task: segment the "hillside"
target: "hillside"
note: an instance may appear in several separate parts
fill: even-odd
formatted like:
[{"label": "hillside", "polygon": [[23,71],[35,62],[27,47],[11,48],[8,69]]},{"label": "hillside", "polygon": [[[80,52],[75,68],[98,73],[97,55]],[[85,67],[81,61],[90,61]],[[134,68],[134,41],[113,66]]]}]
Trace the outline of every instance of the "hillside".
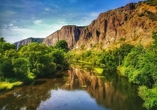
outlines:
[{"label": "hillside", "polygon": [[87,26],[81,27],[73,25],[71,26],[64,26],[59,30],[46,37],[43,42],[45,44],[49,46],[51,45],[55,45],[58,40],[66,40],[70,49],[77,48],[81,48],[88,49],[95,48],[99,49],[112,47],[115,46],[117,47],[120,44],[124,42],[130,43],[134,45],[140,43],[144,46],[150,45],[152,42],[152,33],[153,31],[157,31],[157,6],[152,6],[148,4],[141,2],[137,3],[131,3],[126,5],[126,6],[118,8],[117,9],[108,11],[100,14],[96,20],[93,20],[91,24]]},{"label": "hillside", "polygon": [[16,47],[17,50],[21,45],[27,45],[33,42],[35,42],[42,43],[44,38],[34,38],[30,37],[30,38],[25,39],[14,43]]}]

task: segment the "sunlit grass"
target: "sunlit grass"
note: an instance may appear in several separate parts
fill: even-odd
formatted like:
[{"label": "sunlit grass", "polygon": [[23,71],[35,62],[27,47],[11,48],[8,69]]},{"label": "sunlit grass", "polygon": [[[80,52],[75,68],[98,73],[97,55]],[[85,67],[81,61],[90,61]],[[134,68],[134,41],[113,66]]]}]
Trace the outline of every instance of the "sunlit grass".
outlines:
[{"label": "sunlit grass", "polygon": [[94,69],[97,73],[101,75],[102,74],[104,69],[102,68],[94,68]]},{"label": "sunlit grass", "polygon": [[0,82],[0,90],[9,90],[16,86],[19,86],[23,84],[22,82],[18,81],[16,82],[11,83],[9,82]]}]

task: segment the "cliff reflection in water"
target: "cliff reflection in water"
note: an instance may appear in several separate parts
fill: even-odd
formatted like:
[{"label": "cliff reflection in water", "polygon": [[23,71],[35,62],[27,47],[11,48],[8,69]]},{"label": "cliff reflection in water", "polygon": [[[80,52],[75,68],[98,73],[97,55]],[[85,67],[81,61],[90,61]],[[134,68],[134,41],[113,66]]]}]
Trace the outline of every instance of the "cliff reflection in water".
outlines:
[{"label": "cliff reflection in water", "polygon": [[102,106],[113,109],[114,110],[144,110],[146,109],[142,107],[142,105],[143,102],[137,95],[136,87],[135,86],[128,83],[127,79],[123,77],[119,77],[118,75],[114,74],[109,76],[108,74],[106,77],[95,76],[92,72],[85,71],[87,70],[77,69],[71,69],[73,70],[69,70],[68,73],[69,77],[67,78],[66,83],[67,84],[63,85],[62,89],[71,90],[82,89],[87,91],[97,102],[100,106]]},{"label": "cliff reflection in water", "polygon": [[71,69],[65,73],[69,75],[68,76],[64,78],[53,78],[45,79],[47,78],[39,79],[33,84],[28,86],[19,87],[9,92],[4,92],[0,93],[0,109],[3,110],[41,110],[45,109],[50,110],[52,109],[63,110],[67,109],[70,110],[74,109],[77,110],[85,109],[100,110],[109,108],[111,110],[145,110],[142,106],[142,100],[137,96],[135,87],[131,86],[127,81],[125,78],[120,77],[116,76],[116,74],[104,77],[96,76],[95,76],[93,72],[89,72],[82,69]]}]

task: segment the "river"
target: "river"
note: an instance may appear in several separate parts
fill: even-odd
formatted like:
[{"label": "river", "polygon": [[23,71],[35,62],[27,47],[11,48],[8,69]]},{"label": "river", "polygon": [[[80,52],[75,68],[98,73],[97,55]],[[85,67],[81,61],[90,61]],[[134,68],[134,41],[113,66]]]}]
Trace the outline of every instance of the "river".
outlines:
[{"label": "river", "polygon": [[1,92],[0,95],[0,110],[146,110],[142,106],[143,101],[138,97],[137,93],[136,86],[129,83],[128,83],[126,78],[117,76],[118,75],[107,75],[104,77],[101,76],[97,76],[92,72],[82,69],[73,68],[73,69],[66,71],[67,76],[62,78],[44,78],[36,80],[33,84],[29,85],[25,85],[21,87],[14,88],[13,90],[6,92]]}]

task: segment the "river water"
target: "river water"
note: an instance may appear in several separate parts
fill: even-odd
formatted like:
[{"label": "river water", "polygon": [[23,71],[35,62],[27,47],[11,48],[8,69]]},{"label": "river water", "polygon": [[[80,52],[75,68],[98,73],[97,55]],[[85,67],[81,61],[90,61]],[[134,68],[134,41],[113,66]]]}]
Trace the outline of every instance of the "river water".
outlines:
[{"label": "river water", "polygon": [[0,110],[145,110],[142,106],[143,101],[137,96],[137,91],[135,86],[128,83],[126,78],[120,77],[114,74],[112,75],[106,75],[105,77],[93,75],[95,74],[86,70],[73,68],[73,69],[66,71],[67,76],[62,78],[47,78],[39,79],[35,82],[32,84],[28,86],[24,86],[16,88],[15,89],[8,92],[1,92],[0,95]]}]

